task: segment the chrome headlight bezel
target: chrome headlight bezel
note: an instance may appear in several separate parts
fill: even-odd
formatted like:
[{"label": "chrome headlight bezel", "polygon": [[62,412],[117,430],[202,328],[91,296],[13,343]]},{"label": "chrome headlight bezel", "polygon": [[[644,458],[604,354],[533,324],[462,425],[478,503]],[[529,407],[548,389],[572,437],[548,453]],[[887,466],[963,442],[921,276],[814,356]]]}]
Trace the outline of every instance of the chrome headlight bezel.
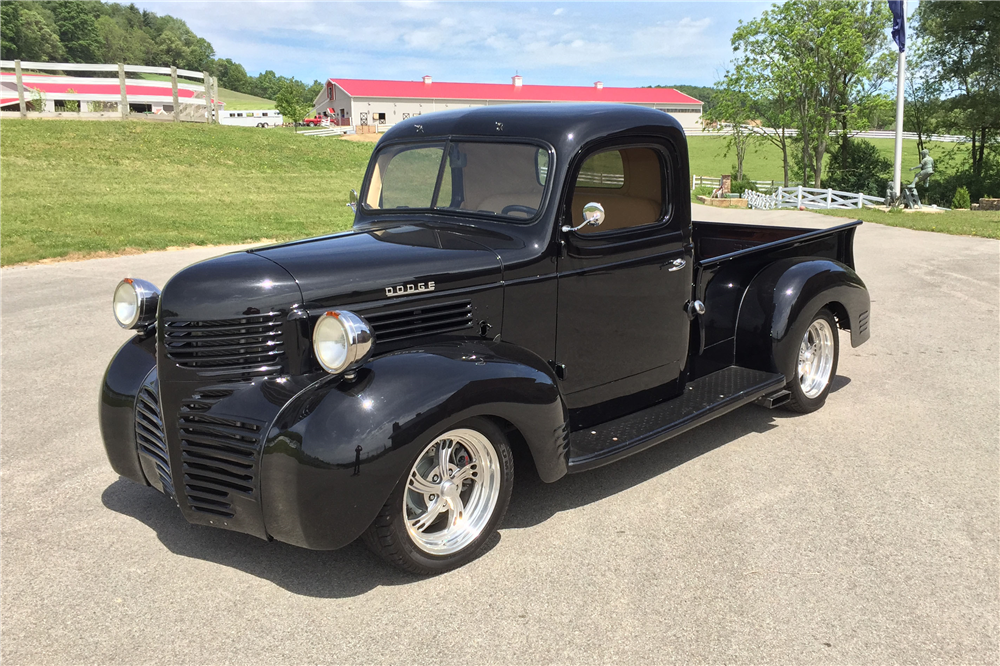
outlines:
[{"label": "chrome headlight bezel", "polygon": [[[112,299],[112,311],[116,322],[124,329],[143,329],[151,324],[155,323],[160,292],[158,288],[148,281],[132,278],[124,278],[115,288]],[[129,319],[119,318],[119,292],[130,296],[134,302],[134,311]]]},{"label": "chrome headlight bezel", "polygon": [[[322,369],[331,374],[339,374],[357,368],[366,362],[372,351],[374,344],[374,335],[369,324],[361,317],[349,311],[328,311],[319,317],[313,329],[312,342],[314,356]],[[329,350],[325,353],[321,347],[324,343],[334,342],[333,337],[341,337],[343,341],[343,353],[331,358]]]}]

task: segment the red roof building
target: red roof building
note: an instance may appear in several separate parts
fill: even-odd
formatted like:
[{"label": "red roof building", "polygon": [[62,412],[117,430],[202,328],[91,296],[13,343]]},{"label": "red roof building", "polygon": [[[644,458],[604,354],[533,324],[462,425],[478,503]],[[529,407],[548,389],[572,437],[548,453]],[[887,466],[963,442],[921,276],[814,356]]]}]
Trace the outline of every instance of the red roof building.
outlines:
[{"label": "red roof building", "polygon": [[432,76],[424,76],[422,81],[401,81],[346,79],[330,79],[314,103],[315,111],[335,117],[339,124],[390,125],[407,118],[440,110],[517,103],[600,102],[634,104],[662,110],[673,115],[685,129],[700,129],[703,103],[672,88],[629,88],[607,87],[598,81],[592,86],[558,86],[524,85],[521,76],[513,76],[511,84],[433,82]]}]

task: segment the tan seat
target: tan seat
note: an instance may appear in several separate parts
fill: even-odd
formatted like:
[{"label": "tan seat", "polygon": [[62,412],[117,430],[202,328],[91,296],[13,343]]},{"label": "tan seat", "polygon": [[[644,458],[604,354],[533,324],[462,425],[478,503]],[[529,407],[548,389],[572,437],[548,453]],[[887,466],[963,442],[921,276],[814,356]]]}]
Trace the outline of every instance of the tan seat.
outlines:
[{"label": "tan seat", "polygon": [[663,211],[663,194],[662,169],[658,155],[651,148],[629,148],[620,150],[625,181],[621,188],[575,187],[571,205],[571,221],[574,226],[583,221],[582,212],[585,205],[591,202],[601,203],[605,210],[605,222],[597,227],[584,227],[579,233],[596,233],[652,224],[659,220]]}]

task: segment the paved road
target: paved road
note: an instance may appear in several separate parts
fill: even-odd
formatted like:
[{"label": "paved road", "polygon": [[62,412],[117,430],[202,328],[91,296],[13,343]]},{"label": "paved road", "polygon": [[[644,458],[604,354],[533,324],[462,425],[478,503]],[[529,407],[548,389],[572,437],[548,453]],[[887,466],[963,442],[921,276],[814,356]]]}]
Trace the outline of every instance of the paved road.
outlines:
[{"label": "paved road", "polygon": [[432,579],[416,579],[389,569],[356,544],[337,552],[314,552],[185,523],[171,503],[152,490],[118,479],[105,462],[96,419],[97,386],[108,358],[127,337],[112,321],[109,302],[114,284],[127,273],[162,283],[178,268],[219,251],[202,249],[3,270],[2,393],[2,649],[4,664],[434,663],[997,663],[1000,616],[998,414],[1000,410],[1000,243],[865,224],[857,235],[857,264],[873,295],[872,341],[859,349],[843,349],[836,389],[823,411],[802,418],[750,406],[614,466],[546,485],[522,472],[507,519],[491,551],[463,569]]}]

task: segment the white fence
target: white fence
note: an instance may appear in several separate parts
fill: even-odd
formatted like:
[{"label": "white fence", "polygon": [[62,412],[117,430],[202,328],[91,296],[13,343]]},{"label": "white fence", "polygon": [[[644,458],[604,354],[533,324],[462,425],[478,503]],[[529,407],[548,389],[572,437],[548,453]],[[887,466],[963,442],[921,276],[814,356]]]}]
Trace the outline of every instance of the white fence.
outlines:
[{"label": "white fence", "polygon": [[[157,67],[122,64],[53,63],[1,60],[0,67],[9,70],[0,74],[0,106],[17,110],[4,112],[4,117],[17,114],[21,117],[51,117],[78,119],[109,117],[136,118],[200,122],[218,122],[219,106],[217,81],[207,73],[168,67]],[[66,76],[64,72],[117,72],[117,77]],[[170,77],[168,81],[126,78],[126,73],[141,74],[157,74]],[[130,105],[141,105],[151,111],[153,115],[131,111]],[[26,72],[24,70],[39,72],[60,72],[55,75]],[[178,80],[185,77],[196,81]]]},{"label": "white fence", "polygon": [[[692,189],[701,186],[711,187],[712,189],[716,189],[721,186],[721,177],[709,177],[692,175]],[[760,191],[776,191],[781,185],[781,181],[769,180],[752,180],[748,182],[752,182]]]},{"label": "white fence", "polygon": [[756,209],[776,209],[780,208],[805,209],[860,209],[867,205],[872,207],[885,205],[885,199],[859,193],[849,193],[830,189],[812,188],[799,186],[787,188],[780,187],[772,194],[768,195],[751,191],[746,192],[745,196],[750,207]]},{"label": "white fence", "polygon": [[[853,137],[875,139],[894,139],[896,133],[892,130],[872,130],[868,131],[850,131],[849,135]],[[724,126],[720,129],[685,129],[685,135],[690,136],[700,136],[725,135],[731,132],[729,126]],[[959,135],[934,135],[923,135],[924,141],[959,143],[969,142],[970,138]],[[776,135],[780,134],[780,130],[771,128],[744,126],[745,131],[760,134]],[[918,134],[914,132],[903,132],[903,139],[918,140]],[[785,136],[793,137],[798,135],[798,130],[793,128],[785,128]],[[837,136],[840,131],[832,130],[828,135]]]}]

